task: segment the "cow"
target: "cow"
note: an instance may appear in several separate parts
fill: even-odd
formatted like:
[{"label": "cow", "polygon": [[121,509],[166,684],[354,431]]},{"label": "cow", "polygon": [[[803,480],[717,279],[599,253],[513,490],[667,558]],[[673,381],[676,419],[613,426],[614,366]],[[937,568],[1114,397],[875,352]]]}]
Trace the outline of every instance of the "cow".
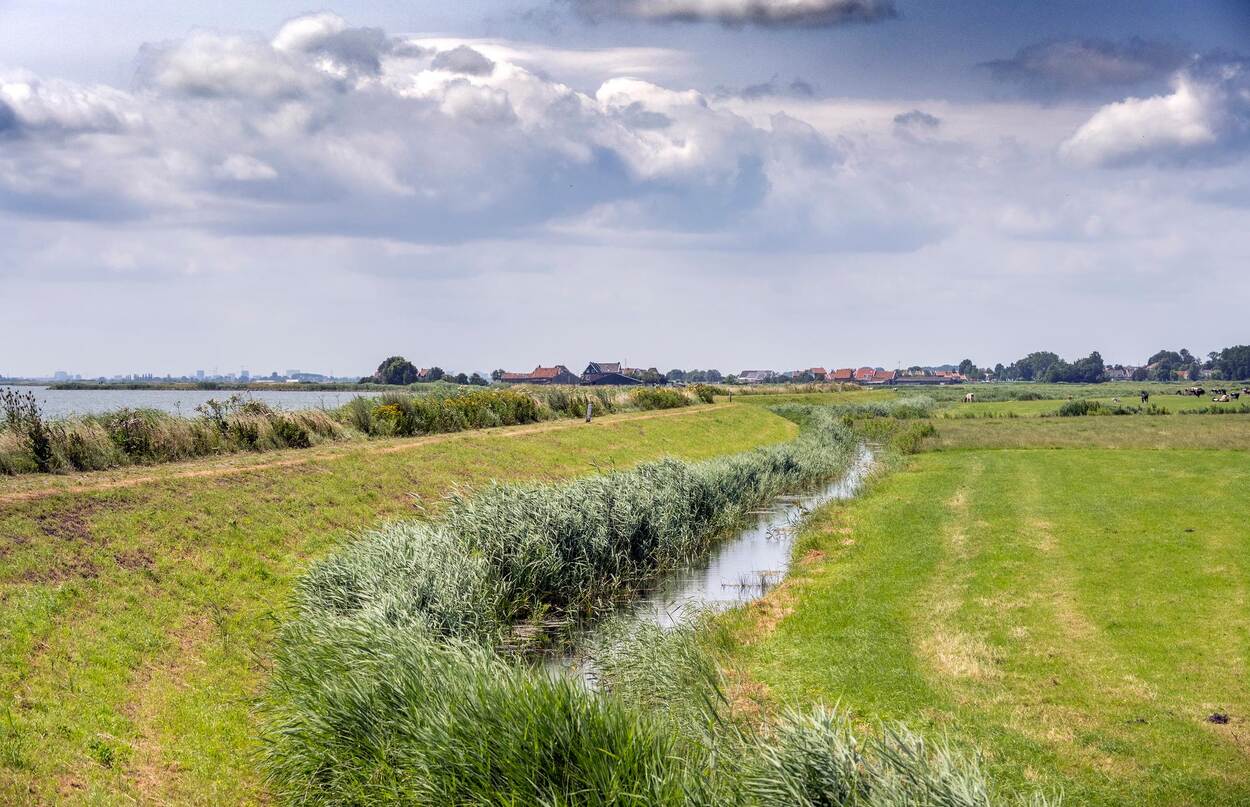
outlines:
[{"label": "cow", "polygon": [[964,397],[964,403],[971,403],[975,402],[976,398],[975,393],[969,391]]},{"label": "cow", "polygon": [[1149,402],[1150,395],[1148,391],[1144,389],[1140,391],[1140,397],[1141,403],[1145,404]]},{"label": "cow", "polygon": [[1227,393],[1219,395],[1213,396],[1212,400],[1217,403],[1231,403],[1231,398]]}]

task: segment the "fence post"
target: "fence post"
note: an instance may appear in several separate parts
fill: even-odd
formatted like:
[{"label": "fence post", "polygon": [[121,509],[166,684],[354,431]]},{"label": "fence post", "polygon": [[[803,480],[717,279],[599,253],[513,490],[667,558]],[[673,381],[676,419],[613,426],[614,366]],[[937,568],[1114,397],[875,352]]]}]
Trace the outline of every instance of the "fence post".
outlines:
[{"label": "fence post", "polygon": [[592,421],[593,407],[593,403],[588,400],[586,407],[586,413],[585,422],[589,423]]}]

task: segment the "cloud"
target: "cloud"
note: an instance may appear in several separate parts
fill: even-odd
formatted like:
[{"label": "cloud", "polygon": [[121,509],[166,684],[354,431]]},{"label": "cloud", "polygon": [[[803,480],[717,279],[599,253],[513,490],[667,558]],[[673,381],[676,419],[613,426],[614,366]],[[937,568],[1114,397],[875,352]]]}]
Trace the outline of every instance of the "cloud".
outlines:
[{"label": "cloud", "polygon": [[493,71],[495,66],[494,62],[476,50],[466,45],[461,45],[455,48],[437,53],[431,66],[435,69],[476,76],[489,76]]},{"label": "cloud", "polygon": [[378,28],[353,28],[341,17],[329,11],[293,19],[284,24],[272,40],[273,49],[280,52],[309,54],[322,58],[339,67],[342,71],[353,70],[376,75],[380,70],[382,57],[393,52],[398,44]]},{"label": "cloud", "polygon": [[895,125],[903,128],[926,129],[932,130],[938,128],[941,123],[940,118],[918,109],[896,115],[893,119]]},{"label": "cloud", "polygon": [[1044,97],[1095,94],[1165,79],[1189,61],[1188,54],[1175,45],[1132,38],[1121,42],[1098,39],[1070,39],[1041,42],[1022,48],[1012,58],[989,61],[978,65],[998,81],[1013,85],[1026,94]]},{"label": "cloud", "polygon": [[746,86],[740,90],[732,90],[728,88],[721,87],[717,89],[717,94],[722,97],[739,97],[746,100],[754,100],[763,98],[787,96],[810,98],[815,96],[815,87],[810,83],[797,77],[784,84],[780,81],[778,75],[773,75],[769,81]]},{"label": "cloud", "polygon": [[[886,202],[852,206],[845,201],[852,185],[874,194],[872,172],[849,171],[842,147],[795,116],[745,116],[699,92],[611,72],[652,52],[637,50],[598,54],[533,49],[517,43],[398,38],[377,29],[354,28],[337,15],[322,13],[287,21],[272,37],[204,31],[143,49],[135,88],[131,92],[16,74],[0,80],[0,113],[11,109],[3,128],[19,133],[0,152],[0,206],[14,214],[82,221],[127,219],[155,226],[179,226],[226,234],[342,236],[443,244],[545,231],[610,233],[663,232],[666,237],[759,246],[784,230],[777,248],[888,249],[918,242],[926,212],[916,210],[905,223]],[[612,67],[592,92],[578,91],[547,73],[546,64],[585,76],[587,63]],[[780,97],[808,97],[811,88],[803,81],[767,83]]]},{"label": "cloud", "polygon": [[766,27],[820,28],[852,23],[873,23],[899,16],[893,0],[569,0],[577,14],[592,22],[614,19],[637,20],[651,22],[714,22],[733,27],[747,25]]},{"label": "cloud", "polygon": [[1218,56],[1199,60],[1174,76],[1170,93],[1142,98],[1132,97],[1102,107],[1060,146],[1061,154],[1078,163],[1100,166],[1117,166],[1144,162],[1169,163],[1230,159],[1242,156],[1250,139],[1250,62],[1233,56]]},{"label": "cloud", "polygon": [[126,93],[99,85],[83,85],[57,80],[45,80],[25,72],[0,75],[0,120],[0,130],[35,132],[69,135],[97,132],[119,132],[141,126],[142,118],[138,103]]}]

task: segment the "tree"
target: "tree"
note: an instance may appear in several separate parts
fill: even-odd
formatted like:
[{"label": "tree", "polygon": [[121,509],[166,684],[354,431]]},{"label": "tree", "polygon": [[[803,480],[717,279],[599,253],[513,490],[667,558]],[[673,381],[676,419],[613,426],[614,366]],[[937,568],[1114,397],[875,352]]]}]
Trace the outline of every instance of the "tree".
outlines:
[{"label": "tree", "polygon": [[1007,376],[1012,379],[1026,381],[1041,380],[1053,364],[1060,362],[1059,356],[1053,352],[1043,351],[1037,351],[1029,354],[1013,363],[1007,370]]},{"label": "tree", "polygon": [[470,377],[468,381],[469,385],[486,386],[488,385],[487,380],[477,372],[474,372]]},{"label": "tree", "polygon": [[379,366],[370,380],[375,383],[391,385],[408,385],[414,383],[417,379],[418,370],[413,364],[401,356],[393,356],[384,360]]},{"label": "tree", "polygon": [[726,379],[724,377],[719,370],[709,369],[706,373],[706,380],[713,383],[719,383]]},{"label": "tree", "polygon": [[503,377],[505,375],[505,371],[502,369],[497,369],[490,372],[490,377],[492,381],[500,381]]},{"label": "tree", "polygon": [[1006,373],[1006,369],[1001,362],[995,365],[994,370],[994,375],[995,379],[1000,381],[1004,379]]},{"label": "tree", "polygon": [[683,370],[674,368],[668,371],[666,375],[667,380],[671,382],[683,382],[687,380],[687,373]]},{"label": "tree", "polygon": [[466,385],[469,383],[469,378],[465,373],[461,372],[456,374],[454,378],[457,384]]},{"label": "tree", "polygon": [[446,374],[442,368],[435,366],[430,368],[428,376],[428,381],[438,381],[444,378]]},{"label": "tree", "polygon": [[1224,379],[1233,380],[1241,380],[1250,379],[1250,346],[1244,345],[1239,345],[1223,349],[1214,363],[1216,369]]}]

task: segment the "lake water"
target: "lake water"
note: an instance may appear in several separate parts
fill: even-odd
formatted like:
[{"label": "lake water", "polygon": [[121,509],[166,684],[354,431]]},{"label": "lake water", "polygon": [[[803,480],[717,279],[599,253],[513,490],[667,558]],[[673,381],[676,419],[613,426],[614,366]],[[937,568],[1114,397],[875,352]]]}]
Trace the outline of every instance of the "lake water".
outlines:
[{"label": "lake water", "polygon": [[47,417],[60,417],[107,412],[123,408],[149,408],[187,416],[196,416],[195,408],[210,399],[223,400],[237,393],[247,399],[263,401],[274,408],[290,410],[298,409],[335,408],[356,397],[378,395],[378,392],[285,390],[240,391],[218,390],[55,390],[44,387],[4,387],[2,388],[34,393]]}]

